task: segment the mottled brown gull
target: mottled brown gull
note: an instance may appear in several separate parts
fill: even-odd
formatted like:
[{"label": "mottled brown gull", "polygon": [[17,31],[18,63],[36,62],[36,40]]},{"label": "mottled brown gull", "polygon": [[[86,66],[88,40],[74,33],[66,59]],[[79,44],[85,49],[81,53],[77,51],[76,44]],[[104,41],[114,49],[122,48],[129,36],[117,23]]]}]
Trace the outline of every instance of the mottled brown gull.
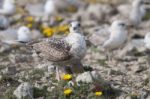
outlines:
[{"label": "mottled brown gull", "polygon": [[34,42],[29,43],[38,54],[41,58],[46,59],[49,61],[53,62],[55,65],[59,65],[60,66],[56,68],[62,69],[63,67],[63,69],[68,66],[70,66],[71,72],[74,73],[79,73],[83,72],[83,66],[81,62],[82,58],[85,56],[86,52],[86,46],[85,37],[83,36],[79,22],[75,21],[73,21],[70,25],[70,32],[68,36],[64,38],[48,38],[40,40],[37,42],[36,43]]}]

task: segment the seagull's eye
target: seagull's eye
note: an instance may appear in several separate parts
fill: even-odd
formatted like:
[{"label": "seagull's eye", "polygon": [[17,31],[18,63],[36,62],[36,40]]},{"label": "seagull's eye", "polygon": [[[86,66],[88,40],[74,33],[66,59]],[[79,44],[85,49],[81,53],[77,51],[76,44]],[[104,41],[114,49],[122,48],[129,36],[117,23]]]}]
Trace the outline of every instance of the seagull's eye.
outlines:
[{"label": "seagull's eye", "polygon": [[81,24],[79,22],[78,27],[81,27]]},{"label": "seagull's eye", "polygon": [[124,27],[125,26],[127,25],[123,23],[120,23],[119,25]]}]

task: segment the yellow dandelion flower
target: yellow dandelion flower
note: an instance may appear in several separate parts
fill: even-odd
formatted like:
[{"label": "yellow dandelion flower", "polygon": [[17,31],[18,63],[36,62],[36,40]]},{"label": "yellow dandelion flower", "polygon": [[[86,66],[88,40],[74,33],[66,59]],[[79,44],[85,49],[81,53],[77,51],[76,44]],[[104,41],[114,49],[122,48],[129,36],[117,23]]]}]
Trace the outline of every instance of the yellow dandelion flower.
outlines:
[{"label": "yellow dandelion flower", "polygon": [[32,28],[33,24],[29,23],[31,24],[27,24],[28,29],[29,28]]},{"label": "yellow dandelion flower", "polygon": [[63,80],[71,80],[72,79],[72,75],[68,74],[66,74],[63,76]]},{"label": "yellow dandelion flower", "polygon": [[55,33],[59,32],[59,31],[58,27],[53,27],[53,32]]},{"label": "yellow dandelion flower", "polygon": [[103,93],[100,91],[96,91],[98,92],[95,92],[96,97],[97,96],[101,96]]},{"label": "yellow dandelion flower", "polygon": [[64,26],[59,26],[58,29],[58,31],[64,33],[65,32],[69,32],[69,26],[67,25],[62,25]]},{"label": "yellow dandelion flower", "polygon": [[70,95],[72,92],[72,90],[68,88],[69,89],[65,89],[64,92],[65,95]]},{"label": "yellow dandelion flower", "polygon": [[43,35],[45,35],[47,37],[51,37],[53,34],[53,29],[51,28],[45,28],[43,31]]},{"label": "yellow dandelion flower", "polygon": [[35,19],[31,16],[27,16],[29,17],[25,18],[25,21],[29,22],[33,22],[34,20]]}]

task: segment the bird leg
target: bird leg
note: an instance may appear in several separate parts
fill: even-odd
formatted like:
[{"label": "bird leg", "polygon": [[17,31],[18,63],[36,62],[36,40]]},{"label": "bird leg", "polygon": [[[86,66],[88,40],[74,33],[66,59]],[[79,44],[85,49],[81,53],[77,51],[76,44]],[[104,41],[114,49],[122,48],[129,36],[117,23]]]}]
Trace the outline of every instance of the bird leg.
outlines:
[{"label": "bird leg", "polygon": [[109,63],[110,62],[112,61],[112,59],[109,51],[106,52],[106,57]]},{"label": "bird leg", "polygon": [[56,67],[56,78],[59,82],[61,79],[59,71],[59,67]]}]

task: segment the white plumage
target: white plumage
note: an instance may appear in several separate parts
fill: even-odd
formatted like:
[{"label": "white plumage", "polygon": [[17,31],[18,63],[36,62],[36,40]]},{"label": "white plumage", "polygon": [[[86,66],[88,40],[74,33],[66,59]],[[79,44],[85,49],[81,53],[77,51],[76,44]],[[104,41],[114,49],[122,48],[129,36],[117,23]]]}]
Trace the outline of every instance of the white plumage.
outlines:
[{"label": "white plumage", "polygon": [[144,16],[146,12],[144,5],[144,2],[141,0],[135,0],[131,3],[133,4],[131,5],[126,4],[118,6],[117,10],[118,10],[121,15],[126,19],[123,20],[127,20],[128,18],[129,24],[136,26],[140,25],[139,24],[142,20],[142,19]]},{"label": "white plumage", "polygon": [[10,15],[14,14],[16,10],[15,1],[13,0],[4,0],[2,7],[0,10],[0,14],[5,15]]},{"label": "white plumage", "polygon": [[[132,4],[132,10],[131,10],[129,18],[132,24],[135,26],[139,25],[139,24],[142,20],[142,19],[144,16],[146,12],[146,11],[143,5],[143,1],[141,0],[135,0]],[[129,9],[129,11],[130,11],[130,10]]]},{"label": "white plumage", "polygon": [[31,32],[29,28],[25,26],[20,26],[18,30],[16,29],[8,29],[4,31],[1,31],[0,34],[0,39],[1,43],[7,44],[11,44],[9,45],[14,44],[19,44],[20,42],[24,42],[25,43],[30,41],[34,39],[37,39],[42,37],[40,33],[38,32]]},{"label": "white plumage", "polygon": [[118,48],[119,47],[126,41],[127,37],[126,25],[123,21],[119,20],[115,21],[114,21],[111,26],[110,29],[110,33],[111,33],[109,38],[103,45],[104,48],[108,50],[112,50]]},{"label": "white plumage", "polygon": [[55,0],[48,0],[44,3],[46,4],[38,4],[32,5],[34,4],[28,4],[26,7],[26,8],[30,15],[38,17],[42,17],[46,15],[46,16],[49,15],[47,16],[52,15],[56,12]]},{"label": "white plumage", "polygon": [[81,58],[82,59],[85,55],[86,51],[86,47],[85,36],[84,38],[83,34],[80,29],[80,26],[77,25],[80,23],[76,22],[72,22],[70,28],[70,33],[65,39],[69,44],[70,45],[72,46],[70,52],[70,53],[74,55],[74,57],[77,57],[75,58],[80,59]]},{"label": "white plumage", "polygon": [[28,42],[32,39],[31,36],[31,32],[28,27],[23,26],[19,28],[17,32],[17,36],[18,34],[17,39],[18,41],[27,42]]}]

